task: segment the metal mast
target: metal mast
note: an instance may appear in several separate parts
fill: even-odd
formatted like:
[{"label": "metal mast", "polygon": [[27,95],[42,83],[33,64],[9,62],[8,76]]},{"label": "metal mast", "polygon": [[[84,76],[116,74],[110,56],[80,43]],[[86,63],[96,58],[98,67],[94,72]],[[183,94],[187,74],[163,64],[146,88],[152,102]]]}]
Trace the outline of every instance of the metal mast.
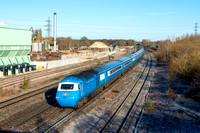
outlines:
[{"label": "metal mast", "polygon": [[57,32],[56,34],[57,27],[56,20],[57,22],[56,18],[56,16],[57,18],[56,13],[54,13],[54,51],[56,51],[56,38]]}]

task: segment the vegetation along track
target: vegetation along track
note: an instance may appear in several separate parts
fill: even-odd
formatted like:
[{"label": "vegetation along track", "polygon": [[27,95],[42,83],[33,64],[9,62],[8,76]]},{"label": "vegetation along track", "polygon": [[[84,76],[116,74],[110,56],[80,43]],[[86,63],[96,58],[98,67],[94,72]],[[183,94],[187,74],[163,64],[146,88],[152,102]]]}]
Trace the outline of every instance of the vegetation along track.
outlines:
[{"label": "vegetation along track", "polygon": [[[108,121],[106,122],[104,126],[101,130],[100,132],[122,132],[120,131],[127,132],[123,130],[128,130],[127,128],[128,126],[126,125],[130,123],[125,123],[132,117],[128,117],[133,113],[133,108],[136,108],[136,103],[139,98],[141,93],[144,88],[145,83],[148,77],[151,68],[152,58],[151,60],[151,56],[149,53],[149,59],[142,73],[138,78],[135,84],[119,106],[115,111]],[[137,95],[135,95],[135,90],[137,90]]]}]

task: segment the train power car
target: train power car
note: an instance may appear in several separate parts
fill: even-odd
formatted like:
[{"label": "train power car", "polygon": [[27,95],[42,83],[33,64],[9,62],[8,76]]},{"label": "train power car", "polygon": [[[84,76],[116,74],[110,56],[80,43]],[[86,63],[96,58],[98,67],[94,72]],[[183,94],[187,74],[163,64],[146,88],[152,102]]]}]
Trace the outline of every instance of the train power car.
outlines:
[{"label": "train power car", "polygon": [[59,105],[63,107],[75,107],[78,103],[81,100],[100,87],[104,85],[116,77],[120,74],[121,74],[136,62],[141,58],[144,53],[144,49],[142,47],[141,49],[133,54],[127,56],[117,60],[108,63],[98,67],[76,74],[71,75],[66,77],[60,81],[58,87],[56,97],[56,99]]}]

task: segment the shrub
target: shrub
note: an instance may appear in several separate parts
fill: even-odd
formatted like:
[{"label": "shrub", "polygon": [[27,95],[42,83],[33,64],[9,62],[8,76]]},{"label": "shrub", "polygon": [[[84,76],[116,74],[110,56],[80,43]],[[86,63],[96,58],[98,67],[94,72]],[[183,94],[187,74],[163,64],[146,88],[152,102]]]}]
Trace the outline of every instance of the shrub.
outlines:
[{"label": "shrub", "polygon": [[145,104],[145,110],[151,111],[154,110],[153,100],[150,98],[148,99],[147,100]]},{"label": "shrub", "polygon": [[196,36],[192,36],[186,35],[186,36],[175,38],[177,39],[173,42],[169,41],[169,40],[162,43],[163,44],[158,45],[158,49],[155,53],[156,58],[158,62],[161,61],[167,61],[168,67],[168,69],[170,73],[170,79],[173,79],[176,75],[181,76],[181,77],[186,79],[191,82],[192,85],[196,88],[195,91],[196,94],[200,94],[200,38],[199,40],[200,36],[194,37]]},{"label": "shrub", "polygon": [[28,89],[30,85],[30,79],[29,79],[24,76],[24,79],[22,83],[21,84],[21,88],[24,89]]}]

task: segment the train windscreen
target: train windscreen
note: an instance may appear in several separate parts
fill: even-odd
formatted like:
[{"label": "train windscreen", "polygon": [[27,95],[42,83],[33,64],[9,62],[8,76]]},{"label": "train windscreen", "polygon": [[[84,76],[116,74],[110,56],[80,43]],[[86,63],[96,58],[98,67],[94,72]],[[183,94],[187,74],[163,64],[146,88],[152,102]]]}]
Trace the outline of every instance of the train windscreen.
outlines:
[{"label": "train windscreen", "polygon": [[73,90],[74,86],[74,84],[61,84],[61,88],[59,89],[64,90]]}]

